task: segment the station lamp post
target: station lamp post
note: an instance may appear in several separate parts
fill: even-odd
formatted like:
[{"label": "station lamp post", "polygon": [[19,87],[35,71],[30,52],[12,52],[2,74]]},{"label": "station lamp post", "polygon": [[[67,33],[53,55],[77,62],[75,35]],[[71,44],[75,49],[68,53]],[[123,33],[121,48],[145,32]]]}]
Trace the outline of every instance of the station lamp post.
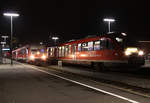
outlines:
[{"label": "station lamp post", "polygon": [[108,22],[108,28],[109,32],[111,32],[110,27],[111,22],[115,22],[115,19],[113,19],[105,18],[104,21]]},{"label": "station lamp post", "polygon": [[11,37],[10,46],[11,58],[11,65],[13,65],[12,54],[12,49],[13,45],[12,41],[13,37],[13,17],[18,17],[20,15],[16,13],[5,13],[2,15],[7,16],[9,16],[11,19]]},{"label": "station lamp post", "polygon": [[60,38],[58,37],[52,37],[53,41],[54,40],[56,46],[56,41]]}]

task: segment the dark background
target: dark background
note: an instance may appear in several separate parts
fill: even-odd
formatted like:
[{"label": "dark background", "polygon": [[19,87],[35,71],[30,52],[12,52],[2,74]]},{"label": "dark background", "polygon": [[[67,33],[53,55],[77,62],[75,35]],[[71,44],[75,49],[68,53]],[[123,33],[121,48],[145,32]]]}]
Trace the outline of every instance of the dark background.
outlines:
[{"label": "dark background", "polygon": [[19,43],[39,42],[48,40],[49,36],[59,36],[61,41],[77,38],[81,38],[88,35],[100,34],[108,32],[108,24],[102,20],[103,18],[108,17],[114,18],[116,20],[111,26],[111,31],[123,32],[127,33],[132,39],[137,40],[150,40],[150,6],[148,1],[141,0],[143,1],[131,0],[89,0],[91,1],[85,0],[47,0],[49,1],[41,0],[4,0],[0,0],[0,35],[10,35],[10,17],[4,17],[2,13],[9,11],[15,11],[21,15],[18,17],[13,19],[14,28],[14,32],[13,36],[19,40]]}]

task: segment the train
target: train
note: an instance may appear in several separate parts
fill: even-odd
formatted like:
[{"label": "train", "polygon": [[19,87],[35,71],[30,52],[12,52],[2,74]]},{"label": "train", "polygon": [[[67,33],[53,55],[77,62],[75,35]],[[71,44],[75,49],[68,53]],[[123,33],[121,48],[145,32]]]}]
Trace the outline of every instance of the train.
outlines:
[{"label": "train", "polygon": [[19,61],[22,61],[30,63],[35,64],[45,63],[47,59],[46,47],[42,45],[33,44],[31,45],[26,45],[22,47],[16,49],[12,51],[12,58]]},{"label": "train", "polygon": [[[107,67],[117,67],[132,66],[139,67],[145,64],[144,53],[135,43],[128,39],[126,34],[124,33],[109,33],[107,34],[95,36],[90,36],[82,39],[69,41],[69,42],[62,43],[54,46],[46,47],[46,51],[45,54],[46,58],[45,62],[53,63],[53,62],[57,63],[59,61],[63,62],[62,63],[81,64],[89,65],[95,69],[101,71],[105,71]],[[30,56],[26,58],[30,59],[31,55],[27,55]],[[19,59],[19,54],[18,57]]]}]

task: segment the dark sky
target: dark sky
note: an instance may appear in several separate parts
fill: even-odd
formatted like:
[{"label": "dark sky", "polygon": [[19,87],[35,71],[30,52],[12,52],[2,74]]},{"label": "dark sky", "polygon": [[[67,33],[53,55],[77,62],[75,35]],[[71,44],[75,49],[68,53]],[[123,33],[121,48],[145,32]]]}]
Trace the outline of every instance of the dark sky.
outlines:
[{"label": "dark sky", "polygon": [[47,0],[49,1],[43,0],[6,0],[0,0],[0,34],[10,34],[10,19],[7,17],[3,17],[3,13],[7,11],[16,11],[21,15],[17,18],[14,18],[14,33],[13,35],[18,38],[20,42],[33,41],[42,41],[47,39],[51,34],[55,34],[59,36],[62,40],[66,40],[75,38],[79,38],[90,34],[93,35],[96,33],[104,33],[108,31],[107,23],[102,21],[104,17],[110,17],[114,18],[117,22],[112,23],[112,31],[122,32],[126,32],[131,37],[138,40],[150,40],[150,8],[149,3],[143,0],[89,0]]}]

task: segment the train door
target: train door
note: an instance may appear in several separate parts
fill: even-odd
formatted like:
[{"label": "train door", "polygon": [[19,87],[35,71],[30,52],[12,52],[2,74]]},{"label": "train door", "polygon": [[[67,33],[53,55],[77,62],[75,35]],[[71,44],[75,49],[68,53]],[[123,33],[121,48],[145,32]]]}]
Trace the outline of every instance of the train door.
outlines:
[{"label": "train door", "polygon": [[76,44],[73,44],[72,47],[72,59],[75,60],[76,60]]}]

